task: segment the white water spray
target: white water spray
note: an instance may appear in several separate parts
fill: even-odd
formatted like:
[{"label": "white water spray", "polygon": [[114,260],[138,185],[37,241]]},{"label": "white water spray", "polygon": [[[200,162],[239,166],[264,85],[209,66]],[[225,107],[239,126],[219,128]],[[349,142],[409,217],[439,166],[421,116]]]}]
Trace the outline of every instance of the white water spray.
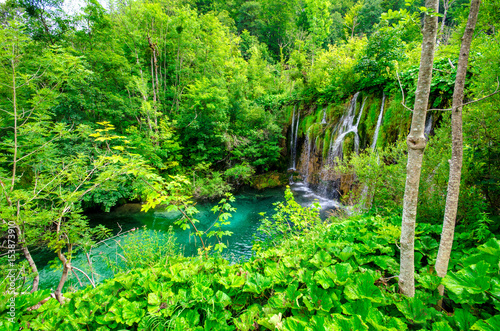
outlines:
[{"label": "white water spray", "polygon": [[372,150],[375,150],[378,138],[379,130],[382,122],[383,116],[384,107],[385,103],[385,92],[383,95],[381,107],[378,119],[377,124],[374,135],[373,140],[371,147]]}]

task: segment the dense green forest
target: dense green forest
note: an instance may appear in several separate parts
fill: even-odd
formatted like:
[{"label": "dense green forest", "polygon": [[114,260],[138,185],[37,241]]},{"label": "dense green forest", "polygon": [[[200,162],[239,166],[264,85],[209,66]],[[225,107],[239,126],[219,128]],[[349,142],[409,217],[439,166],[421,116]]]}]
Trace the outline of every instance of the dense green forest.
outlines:
[{"label": "dense green forest", "polygon": [[[0,212],[1,260],[0,330],[500,330],[500,320],[500,140],[500,2],[496,0],[395,0],[284,0],[165,0],[83,1],[73,14],[62,0],[8,0],[0,3]],[[90,210],[106,211],[132,201],[142,203],[142,210],[165,208],[182,216],[173,225],[190,231],[202,245],[196,257],[183,257],[170,232],[166,244],[154,247],[138,233],[126,242],[122,254],[134,263],[116,265],[117,276],[96,284],[92,271],[76,270],[71,260],[78,254],[88,254],[92,247],[116,234],[102,225],[90,226],[86,214]],[[242,187],[268,188],[298,183],[342,204],[325,219],[320,217],[321,206],[302,207],[288,187],[272,215],[262,215],[262,224],[253,246],[254,257],[234,265],[223,259],[225,228],[235,213],[234,196]],[[32,252],[43,248],[53,253],[62,278],[50,289],[39,289],[39,270]],[[208,229],[198,229],[196,202],[214,200],[215,223]],[[91,284],[76,291],[65,284],[75,274]]]}]

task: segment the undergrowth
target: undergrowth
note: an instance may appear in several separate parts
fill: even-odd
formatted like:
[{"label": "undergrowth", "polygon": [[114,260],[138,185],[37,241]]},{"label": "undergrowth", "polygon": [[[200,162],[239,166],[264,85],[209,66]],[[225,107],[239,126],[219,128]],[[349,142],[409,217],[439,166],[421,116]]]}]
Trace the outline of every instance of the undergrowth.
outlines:
[{"label": "undergrowth", "polygon": [[[500,280],[499,275],[500,241],[493,238],[475,249],[466,250],[459,242],[452,269],[443,281],[432,270],[437,251],[439,227],[423,224],[417,225],[416,252],[417,287],[415,298],[408,298],[398,293],[397,277],[399,270],[399,217],[371,215],[357,216],[318,223],[316,212],[301,210],[288,195],[287,202],[278,205],[279,228],[273,233],[283,235],[279,245],[261,245],[252,259],[245,263],[230,265],[228,261],[214,256],[188,258],[177,256],[150,267],[124,272],[98,286],[66,294],[68,302],[62,306],[53,298],[36,310],[27,310],[49,294],[43,291],[16,297],[17,318],[13,324],[7,320],[7,305],[3,299],[0,304],[1,330],[33,329],[39,330],[328,330],[500,330]],[[292,219],[296,223],[302,222],[301,232],[291,231],[294,227],[282,226],[300,213],[302,220]],[[441,283],[445,285],[446,291],[442,310],[437,308],[439,297],[437,288]],[[311,220],[311,226],[304,225]],[[273,227],[268,221],[266,227]]]}]

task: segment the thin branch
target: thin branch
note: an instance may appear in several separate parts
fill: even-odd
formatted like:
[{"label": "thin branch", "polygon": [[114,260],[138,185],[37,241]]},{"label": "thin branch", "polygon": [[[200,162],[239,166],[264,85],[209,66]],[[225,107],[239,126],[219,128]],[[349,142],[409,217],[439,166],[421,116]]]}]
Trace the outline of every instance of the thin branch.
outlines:
[{"label": "thin branch", "polygon": [[[94,288],[96,287],[95,283],[92,280],[88,275],[88,274],[83,271],[80,269],[74,266],[72,266],[72,269],[76,270],[82,273],[89,281],[93,287]],[[81,283],[79,279],[77,275],[77,278],[79,281],[81,285]],[[76,277],[76,273],[74,273],[75,275]]]},{"label": "thin branch", "polygon": [[7,191],[2,180],[0,178],[0,184],[2,187],[7,201],[10,207],[11,205],[12,207],[12,203],[8,196]]},{"label": "thin branch", "polygon": [[456,69],[451,60],[448,58],[448,61],[450,65],[453,69]]},{"label": "thin branch", "polygon": [[130,232],[136,231],[137,229],[138,228],[133,228],[129,230],[122,233],[119,233],[111,237],[105,239],[98,242],[93,245],[92,246],[92,247],[96,247],[98,245],[106,242],[106,241],[114,239],[114,238],[122,236]]},{"label": "thin branch", "polygon": [[77,279],[79,284],[80,284],[81,287],[83,287],[83,285],[80,279],[76,273],[74,269],[74,268],[73,266],[71,270]]},{"label": "thin branch", "polygon": [[[497,76],[497,89],[492,93],[488,95],[478,99],[465,103],[461,104],[460,107],[461,107],[475,103],[481,101],[494,95],[500,92],[500,83]],[[453,108],[449,108],[445,109],[430,109],[427,111],[451,111],[452,109]]]},{"label": "thin branch", "polygon": [[405,100],[404,91],[402,87],[402,85],[400,81],[399,73],[396,70],[397,77],[399,84],[402,96],[402,100],[401,105],[408,110],[412,112],[413,112],[413,109],[411,109],[405,105]]},{"label": "thin branch", "polygon": [[17,159],[18,162],[23,159],[39,151],[48,144],[52,142],[53,141],[59,137],[57,136],[52,139],[46,142],[38,148],[31,152],[27,154],[22,157]]},{"label": "thin branch", "polygon": [[196,119],[198,115],[196,111],[195,112],[195,116],[193,120],[186,126],[186,128],[190,126]]},{"label": "thin branch", "polygon": [[14,116],[14,113],[8,112],[8,111],[1,108],[0,107],[0,111],[2,111],[12,116]]}]

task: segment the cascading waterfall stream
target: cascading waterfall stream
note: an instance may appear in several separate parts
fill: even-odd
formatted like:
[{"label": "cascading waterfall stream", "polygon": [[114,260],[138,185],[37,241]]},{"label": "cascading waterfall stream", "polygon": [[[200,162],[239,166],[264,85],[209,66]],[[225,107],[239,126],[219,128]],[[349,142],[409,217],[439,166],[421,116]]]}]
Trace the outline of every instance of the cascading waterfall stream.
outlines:
[{"label": "cascading waterfall stream", "polygon": [[297,114],[297,119],[295,131],[294,145],[293,152],[293,162],[292,169],[295,170],[296,168],[296,159],[297,145],[298,131],[300,120],[300,110]]},{"label": "cascading waterfall stream", "polygon": [[324,108],[323,111],[323,116],[321,124],[327,124],[326,117],[326,108]]},{"label": "cascading waterfall stream", "polygon": [[[379,131],[382,123],[384,107],[385,105],[385,94],[384,92],[382,99],[382,101],[379,115],[376,128],[374,134],[373,141],[371,147],[372,151],[376,152],[375,151],[378,138]],[[371,206],[373,198],[373,196],[369,194],[369,190],[367,185],[364,185],[361,195],[361,200],[365,206]],[[379,164],[380,160],[379,156],[377,154],[377,164]]]},{"label": "cascading waterfall stream", "polygon": [[296,160],[297,142],[298,130],[300,118],[300,112],[301,111],[297,112],[297,120],[295,120],[295,114],[296,106],[294,105],[293,111],[291,128],[290,147],[290,165],[289,170],[296,170]]},{"label": "cascading waterfall stream", "polygon": [[295,111],[295,104],[293,108],[292,122],[291,127],[290,146],[290,165],[289,169],[291,169],[293,164],[292,157],[293,159],[293,155],[294,133],[294,129]]},{"label": "cascading waterfall stream", "polygon": [[311,146],[310,133],[308,129],[306,136],[306,140],[305,143],[307,146],[307,151],[305,163],[306,168],[305,175],[305,180],[306,184],[308,182],[309,172],[309,163],[311,152]]},{"label": "cascading waterfall stream", "polygon": [[321,195],[325,197],[334,198],[338,196],[339,184],[338,178],[336,178],[332,170],[334,165],[335,157],[342,157],[342,144],[346,136],[350,133],[354,133],[355,153],[359,152],[360,139],[358,133],[358,127],[363,115],[366,99],[363,100],[358,116],[356,117],[357,100],[360,92],[354,93],[354,95],[339,122],[332,130],[330,142],[326,159],[323,160],[322,164],[322,168],[320,172],[320,182],[317,187],[317,188]]},{"label": "cascading waterfall stream", "polygon": [[381,107],[380,112],[378,119],[377,124],[374,135],[373,140],[371,147],[372,150],[375,150],[378,138],[379,130],[382,123],[384,107],[385,105],[385,92],[383,95]]},{"label": "cascading waterfall stream", "polygon": [[424,129],[424,134],[427,139],[430,135],[432,128],[433,121],[433,117],[432,114],[429,114],[426,120],[425,128]]},{"label": "cascading waterfall stream", "polygon": [[[357,152],[359,149],[359,138],[357,130],[362,114],[364,106],[364,101],[363,103],[357,120],[355,123],[355,115],[356,111],[357,99],[359,95],[358,91],[353,97],[349,106],[347,113],[343,116],[341,120],[341,124],[339,128],[337,137],[332,145],[330,146],[328,160],[328,164],[332,164],[335,157],[342,157],[342,144],[346,135],[352,132],[356,133],[355,134],[355,145]],[[332,139],[334,134],[336,132],[332,132]]]}]

